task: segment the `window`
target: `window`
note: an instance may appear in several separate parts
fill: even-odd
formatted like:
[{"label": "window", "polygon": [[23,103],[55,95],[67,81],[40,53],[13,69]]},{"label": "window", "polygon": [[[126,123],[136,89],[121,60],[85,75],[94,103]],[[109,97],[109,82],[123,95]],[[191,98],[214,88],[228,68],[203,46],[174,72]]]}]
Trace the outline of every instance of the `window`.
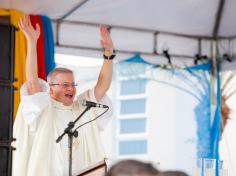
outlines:
[{"label": "window", "polygon": [[121,119],[120,122],[120,134],[124,134],[141,133],[145,133],[146,129],[146,118],[135,118],[133,119]]},{"label": "window", "polygon": [[146,105],[146,99],[142,98],[143,99],[135,99],[121,100],[120,103],[121,104],[120,109],[120,114],[128,114],[141,113],[145,113]]},{"label": "window", "polygon": [[134,140],[132,141],[120,141],[119,144],[119,155],[124,155],[141,154],[146,154],[147,152],[147,140]]},{"label": "window", "polygon": [[120,95],[125,95],[140,94],[145,93],[146,89],[146,80],[144,79],[141,79],[137,80],[125,80],[121,81]]},{"label": "window", "polygon": [[148,146],[147,137],[147,130],[146,125],[147,127],[146,98],[146,90],[147,80],[143,78],[135,79],[129,79],[127,74],[125,78],[123,74],[122,77],[118,82],[119,87],[118,96],[118,101],[119,107],[118,114],[118,118],[117,123],[118,121],[117,140],[117,155],[122,158],[129,157],[146,157],[147,153],[147,144]]}]

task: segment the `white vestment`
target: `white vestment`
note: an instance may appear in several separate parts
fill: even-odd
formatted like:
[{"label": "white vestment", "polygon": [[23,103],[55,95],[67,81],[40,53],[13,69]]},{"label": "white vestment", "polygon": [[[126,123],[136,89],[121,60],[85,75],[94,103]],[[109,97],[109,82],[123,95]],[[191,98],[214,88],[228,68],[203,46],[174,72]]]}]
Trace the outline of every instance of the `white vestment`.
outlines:
[{"label": "white vestment", "polygon": [[[91,101],[96,101],[94,94],[94,90],[89,90],[77,97],[77,100],[70,106],[65,106],[61,103],[50,98],[48,91],[44,92],[40,92],[33,95],[27,95],[26,89],[26,85],[23,85],[21,91],[21,102],[19,106],[15,122],[14,121],[13,135],[16,140],[13,145],[16,149],[13,153],[13,157],[12,176],[68,176],[68,138],[66,134],[60,143],[56,143],[57,137],[61,134],[67,126],[68,122],[73,121],[82,113],[85,108],[80,104],[82,98]],[[99,134],[99,130],[111,118],[111,111],[106,115],[78,129],[78,137],[73,140],[72,174],[75,175],[81,170],[102,160],[106,157],[105,156]],[[94,118],[102,112],[102,110],[98,113],[93,107],[90,111],[86,112],[82,118],[76,123],[76,127]],[[110,101],[106,95],[100,103],[106,104],[110,107]],[[42,82],[44,89],[48,88],[42,80]]]}]

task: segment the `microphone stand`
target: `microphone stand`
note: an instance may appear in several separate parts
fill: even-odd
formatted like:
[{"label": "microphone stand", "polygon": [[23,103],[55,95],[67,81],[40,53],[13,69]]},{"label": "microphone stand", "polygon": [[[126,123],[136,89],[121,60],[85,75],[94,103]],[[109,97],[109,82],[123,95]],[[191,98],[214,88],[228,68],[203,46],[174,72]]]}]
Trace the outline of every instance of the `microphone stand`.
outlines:
[{"label": "microphone stand", "polygon": [[72,176],[72,151],[73,137],[78,137],[78,131],[74,130],[73,132],[73,129],[76,123],[92,106],[87,106],[85,110],[77,117],[75,121],[71,122],[68,123],[68,125],[65,129],[63,133],[56,139],[56,142],[59,143],[61,141],[65,134],[69,135],[68,136],[68,141],[69,157],[69,176]]}]

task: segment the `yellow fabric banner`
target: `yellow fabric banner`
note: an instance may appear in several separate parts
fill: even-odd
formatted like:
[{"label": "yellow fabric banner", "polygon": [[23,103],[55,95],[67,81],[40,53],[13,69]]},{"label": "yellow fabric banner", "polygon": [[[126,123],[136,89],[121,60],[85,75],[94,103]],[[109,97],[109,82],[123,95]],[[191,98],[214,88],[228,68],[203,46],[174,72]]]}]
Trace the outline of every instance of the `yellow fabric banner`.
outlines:
[{"label": "yellow fabric banner", "polygon": [[0,9],[0,16],[9,16],[10,14],[10,10],[2,9]]},{"label": "yellow fabric banner", "polygon": [[[14,84],[17,90],[14,93],[14,118],[16,117],[16,113],[19,105],[20,99],[20,89],[21,85],[25,82],[26,79],[25,74],[25,70],[26,52],[27,43],[26,45],[26,40],[23,33],[19,30],[16,32],[15,39],[15,77],[16,81]],[[10,10],[11,22],[14,26],[18,28],[18,22],[21,16],[22,18],[24,14],[24,13],[14,10]]]},{"label": "yellow fabric banner", "polygon": [[[16,89],[14,92],[14,119],[19,105],[20,99],[20,89],[21,85],[25,82],[26,78],[25,77],[25,70],[26,50],[26,40],[22,32],[19,30],[17,30],[15,34],[15,61],[14,72],[15,72],[14,76],[16,80],[13,85]],[[0,9],[0,15],[3,16],[10,16],[11,24],[15,26],[18,29],[18,22],[20,18],[21,17],[25,14],[21,12],[16,10],[10,10]]]}]

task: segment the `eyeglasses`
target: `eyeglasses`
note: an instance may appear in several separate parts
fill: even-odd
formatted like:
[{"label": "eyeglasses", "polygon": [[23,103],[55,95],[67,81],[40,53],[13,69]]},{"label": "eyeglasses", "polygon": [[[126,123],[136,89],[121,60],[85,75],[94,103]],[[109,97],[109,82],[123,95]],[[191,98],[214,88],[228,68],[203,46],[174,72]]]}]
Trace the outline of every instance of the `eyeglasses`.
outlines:
[{"label": "eyeglasses", "polygon": [[65,88],[65,89],[70,87],[74,88],[79,85],[75,83],[53,83],[48,85],[53,86],[57,85],[62,87]]}]

